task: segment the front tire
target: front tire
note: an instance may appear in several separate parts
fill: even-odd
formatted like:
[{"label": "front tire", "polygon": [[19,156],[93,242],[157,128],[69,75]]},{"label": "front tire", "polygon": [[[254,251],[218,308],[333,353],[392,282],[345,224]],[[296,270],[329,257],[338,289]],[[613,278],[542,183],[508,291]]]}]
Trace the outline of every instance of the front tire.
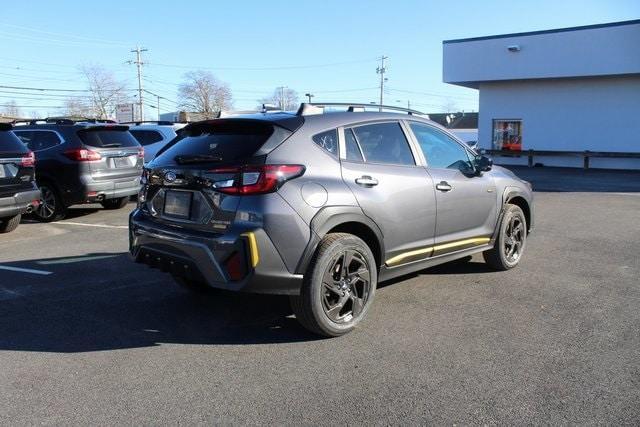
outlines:
[{"label": "front tire", "polygon": [[350,332],[364,319],[373,302],[377,283],[377,269],[375,259],[371,250],[364,241],[353,235],[345,233],[331,233],[322,239],[305,275],[300,295],[290,297],[291,306],[299,322],[307,329],[316,334],[328,337],[336,337]]},{"label": "front tire", "polygon": [[21,219],[21,213],[11,217],[0,218],[0,233],[7,233],[13,231],[17,228],[20,223]]},{"label": "front tire", "polygon": [[507,204],[500,226],[499,233],[493,248],[482,253],[486,263],[496,270],[503,271],[516,267],[520,261],[526,245],[527,229],[526,218],[521,208],[515,205]]},{"label": "front tire", "polygon": [[129,201],[129,197],[120,197],[122,198],[107,199],[100,202],[104,209],[113,210],[124,208],[128,203]]}]

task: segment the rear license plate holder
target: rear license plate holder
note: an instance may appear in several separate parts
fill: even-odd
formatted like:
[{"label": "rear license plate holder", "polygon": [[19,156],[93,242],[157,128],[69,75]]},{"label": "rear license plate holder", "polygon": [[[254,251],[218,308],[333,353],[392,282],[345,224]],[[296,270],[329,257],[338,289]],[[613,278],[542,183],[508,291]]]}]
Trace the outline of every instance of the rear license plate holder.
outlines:
[{"label": "rear license plate holder", "polygon": [[114,166],[116,168],[126,168],[131,167],[131,164],[128,156],[126,157],[117,157],[113,158]]},{"label": "rear license plate holder", "polygon": [[163,211],[165,215],[172,217],[183,219],[189,219],[190,216],[192,200],[193,196],[191,192],[185,191],[174,191],[168,190],[165,194]]}]

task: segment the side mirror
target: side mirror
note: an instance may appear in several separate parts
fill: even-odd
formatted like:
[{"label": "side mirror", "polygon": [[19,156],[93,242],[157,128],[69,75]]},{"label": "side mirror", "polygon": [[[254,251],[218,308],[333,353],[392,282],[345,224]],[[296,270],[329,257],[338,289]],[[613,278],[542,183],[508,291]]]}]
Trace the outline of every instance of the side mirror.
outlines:
[{"label": "side mirror", "polygon": [[492,159],[484,155],[480,155],[475,158],[474,164],[476,168],[477,171],[482,172],[490,171],[492,169],[493,163]]}]

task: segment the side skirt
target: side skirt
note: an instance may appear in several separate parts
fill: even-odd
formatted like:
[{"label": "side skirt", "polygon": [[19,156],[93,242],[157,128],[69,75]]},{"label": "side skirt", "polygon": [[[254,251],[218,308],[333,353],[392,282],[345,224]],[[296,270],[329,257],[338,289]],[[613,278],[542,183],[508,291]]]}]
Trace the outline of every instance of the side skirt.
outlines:
[{"label": "side skirt", "polygon": [[418,261],[408,263],[395,267],[382,266],[379,275],[379,282],[381,282],[395,278],[400,276],[409,274],[441,264],[445,263],[491,249],[493,246],[493,240],[487,244],[457,251],[441,255]]}]

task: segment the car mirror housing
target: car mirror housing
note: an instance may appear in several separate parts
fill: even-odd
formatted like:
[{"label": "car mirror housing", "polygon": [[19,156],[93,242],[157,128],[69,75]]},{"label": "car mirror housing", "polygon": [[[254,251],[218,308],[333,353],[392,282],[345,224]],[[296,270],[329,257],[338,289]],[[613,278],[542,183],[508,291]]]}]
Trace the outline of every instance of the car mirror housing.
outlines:
[{"label": "car mirror housing", "polygon": [[484,155],[478,155],[475,159],[474,164],[478,172],[484,172],[489,171],[492,169],[493,163],[492,159]]}]

